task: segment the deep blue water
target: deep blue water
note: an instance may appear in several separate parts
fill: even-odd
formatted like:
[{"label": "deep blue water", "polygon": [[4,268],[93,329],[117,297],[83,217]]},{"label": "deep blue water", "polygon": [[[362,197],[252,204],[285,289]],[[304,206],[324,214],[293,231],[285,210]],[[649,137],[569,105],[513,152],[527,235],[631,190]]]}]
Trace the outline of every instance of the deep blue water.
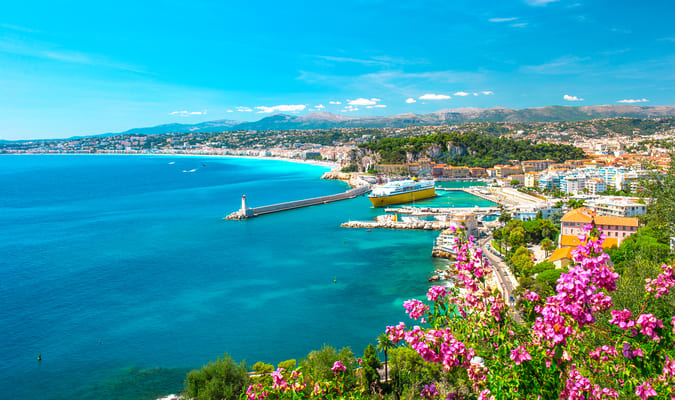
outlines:
[{"label": "deep blue water", "polygon": [[[345,183],[319,180],[326,168],[278,161],[217,158],[118,156],[60,156],[0,156],[0,355],[0,391],[6,398],[37,399],[150,399],[180,390],[186,373],[227,352],[237,360],[276,362],[302,356],[326,343],[335,347],[350,346],[357,354],[390,324],[408,320],[400,304],[407,298],[423,295],[428,287],[427,278],[436,266],[429,255],[436,232],[342,229],[339,224],[349,220],[374,218],[381,210],[372,209],[366,197],[263,216],[245,221],[225,221],[221,218],[240,207],[241,194],[247,194],[250,207],[345,191]],[[484,201],[457,193],[455,207],[482,205]]]}]

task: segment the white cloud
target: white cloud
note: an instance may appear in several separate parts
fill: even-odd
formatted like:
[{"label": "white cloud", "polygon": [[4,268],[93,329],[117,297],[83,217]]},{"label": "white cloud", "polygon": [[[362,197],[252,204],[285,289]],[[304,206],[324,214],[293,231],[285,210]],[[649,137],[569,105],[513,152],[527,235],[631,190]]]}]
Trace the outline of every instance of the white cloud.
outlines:
[{"label": "white cloud", "polygon": [[388,105],[378,104],[376,105],[370,105],[365,107],[369,109],[374,108],[386,108],[387,106]]},{"label": "white cloud", "polygon": [[236,107],[236,110],[240,112],[252,112],[253,110],[251,108],[247,107],[238,106],[240,107]]},{"label": "white cloud", "polygon": [[284,112],[296,112],[304,110],[307,107],[304,105],[278,105],[273,107],[259,106],[255,107],[258,111],[256,112],[261,113]]},{"label": "white cloud", "polygon": [[[50,43],[0,38],[0,52],[32,57],[60,62],[93,66],[103,67],[146,74],[147,72],[138,67],[117,62],[99,54],[91,53],[84,53],[65,49],[58,45]],[[19,30],[23,28],[14,26],[14,30]]]},{"label": "white cloud", "polygon": [[583,74],[588,72],[588,65],[589,57],[564,56],[547,63],[538,65],[529,65],[521,66],[520,69],[522,72],[549,75],[570,75]]},{"label": "white cloud", "polygon": [[480,92],[484,95],[492,95],[495,94],[491,91],[482,91]]},{"label": "white cloud", "polygon": [[205,115],[207,114],[207,110],[201,111],[194,111],[190,112],[185,110],[180,110],[182,111],[174,111],[169,113],[169,115],[178,115],[184,117],[190,116],[193,115]]},{"label": "white cloud", "polygon": [[520,28],[528,26],[528,23],[522,22],[523,23],[518,23],[510,24],[509,26],[511,27]]},{"label": "white cloud", "polygon": [[318,109],[324,109],[325,107],[324,105],[320,104],[318,105],[316,105],[315,108]]},{"label": "white cloud", "polygon": [[329,101],[329,104],[338,105],[343,104],[339,101]]},{"label": "white cloud", "polygon": [[449,99],[452,97],[450,96],[439,94],[426,94],[424,95],[419,97],[420,100],[444,100]]},{"label": "white cloud", "polygon": [[344,107],[343,111],[350,112],[357,111],[359,110],[358,107],[356,107],[352,105],[348,105]]},{"label": "white cloud", "polygon": [[39,31],[33,29],[15,25],[7,24],[2,23],[4,24],[0,24],[0,27],[11,30],[28,33],[39,33]]},{"label": "white cloud", "polygon": [[641,98],[643,99],[625,99],[617,101],[619,103],[637,103],[648,102],[649,100],[645,98]]},{"label": "white cloud", "polygon": [[349,105],[357,106],[361,105],[362,106],[373,105],[382,100],[375,98],[368,99],[362,98],[357,98],[359,99],[351,100],[347,100],[347,101]]},{"label": "white cloud", "polygon": [[229,109],[225,112],[231,113],[234,111],[230,109]]},{"label": "white cloud", "polygon": [[491,18],[490,17],[489,22],[506,22],[513,21],[519,19],[516,17],[511,17],[507,18]]},{"label": "white cloud", "polygon": [[406,98],[406,103],[411,104],[411,103],[415,103],[417,101],[413,98],[408,98],[407,100]]},{"label": "white cloud", "polygon": [[455,96],[462,96],[460,97],[468,96],[470,93],[465,92],[461,91],[454,93]]},{"label": "white cloud", "polygon": [[571,96],[567,94],[566,94],[563,96],[564,100],[569,101],[584,101],[584,99],[576,96]]},{"label": "white cloud", "polygon": [[549,3],[555,2],[559,0],[526,0],[526,3],[533,6],[545,6]]}]

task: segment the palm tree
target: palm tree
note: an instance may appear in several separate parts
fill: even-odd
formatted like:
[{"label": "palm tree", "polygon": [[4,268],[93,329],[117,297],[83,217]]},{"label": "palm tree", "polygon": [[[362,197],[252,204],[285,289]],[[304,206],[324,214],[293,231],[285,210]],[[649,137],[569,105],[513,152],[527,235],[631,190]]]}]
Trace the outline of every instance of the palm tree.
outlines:
[{"label": "palm tree", "polygon": [[381,333],[377,338],[377,351],[384,351],[385,367],[385,382],[389,381],[388,380],[388,350],[393,347],[394,347],[394,343],[390,340],[388,335],[385,333]]},{"label": "palm tree", "polygon": [[550,251],[555,249],[556,245],[555,244],[552,240],[548,238],[544,238],[541,242],[541,247],[545,252],[547,260]]}]

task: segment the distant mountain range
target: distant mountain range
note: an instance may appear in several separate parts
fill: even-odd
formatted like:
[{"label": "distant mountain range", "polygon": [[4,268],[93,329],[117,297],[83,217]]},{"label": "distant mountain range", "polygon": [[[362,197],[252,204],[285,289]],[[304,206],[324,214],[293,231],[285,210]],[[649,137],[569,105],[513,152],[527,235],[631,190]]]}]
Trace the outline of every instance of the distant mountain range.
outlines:
[{"label": "distant mountain range", "polygon": [[575,107],[571,106],[553,106],[523,109],[514,109],[495,107],[486,109],[476,108],[468,108],[446,109],[427,114],[420,115],[412,113],[381,117],[352,117],[324,112],[310,113],[302,116],[279,114],[275,114],[253,122],[245,122],[229,120],[220,120],[204,122],[196,124],[167,124],[143,128],[137,128],[118,133],[110,133],[94,136],[109,136],[129,134],[156,134],[202,132],[213,132],[247,130],[258,131],[300,129],[363,128],[398,128],[410,126],[435,125],[451,125],[472,122],[521,122],[525,123],[538,122],[579,121],[601,118],[623,117],[644,118],[675,116],[675,106],[600,105]]}]

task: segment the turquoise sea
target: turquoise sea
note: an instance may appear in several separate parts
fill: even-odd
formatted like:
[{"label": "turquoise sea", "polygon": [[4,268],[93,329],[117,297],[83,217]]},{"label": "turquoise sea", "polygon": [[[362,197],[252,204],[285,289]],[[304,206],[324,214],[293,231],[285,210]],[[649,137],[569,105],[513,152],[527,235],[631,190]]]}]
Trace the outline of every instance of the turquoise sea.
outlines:
[{"label": "turquoise sea", "polygon": [[[435,232],[345,229],[339,226],[344,221],[370,219],[381,213],[364,197],[264,216],[244,221],[226,221],[221,218],[239,208],[242,193],[256,206],[345,191],[343,182],[319,180],[328,168],[280,161],[205,157],[28,155],[0,157],[0,375],[0,392],[5,398],[36,399],[153,399],[182,389],[185,373],[227,352],[236,360],[276,362],[301,357],[326,343],[335,347],[350,346],[358,355],[388,325],[407,320],[401,302],[425,293],[436,262],[429,257]],[[459,207],[490,204],[460,192],[443,195],[445,200]]]}]

